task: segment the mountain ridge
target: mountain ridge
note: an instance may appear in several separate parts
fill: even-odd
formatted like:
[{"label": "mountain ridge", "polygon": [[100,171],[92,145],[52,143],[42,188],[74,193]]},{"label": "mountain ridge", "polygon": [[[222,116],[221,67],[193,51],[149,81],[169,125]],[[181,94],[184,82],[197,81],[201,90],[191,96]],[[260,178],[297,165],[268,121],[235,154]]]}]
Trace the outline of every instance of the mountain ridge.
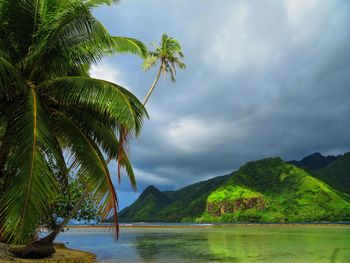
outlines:
[{"label": "mountain ridge", "polygon": [[[147,218],[149,222],[156,221],[168,221],[175,222],[184,219],[188,213],[189,209],[194,215],[199,215],[205,207],[206,203],[206,199],[210,192],[213,187],[217,187],[227,180],[231,175],[231,174],[220,176],[196,183],[174,191],[166,191],[160,192],[169,200],[173,201],[168,204],[167,210],[163,211],[153,211],[153,214],[158,216],[154,221],[152,218]],[[142,203],[145,196],[141,196],[144,194],[144,190],[139,197],[132,205],[125,208],[119,213],[119,218],[121,222],[127,222],[134,221],[135,218],[130,215],[134,214],[138,214],[137,208],[140,206],[132,206],[136,203],[137,204]],[[133,220],[129,220],[130,217]]]},{"label": "mountain ridge", "polygon": [[329,165],[320,169],[313,173],[314,176],[319,179],[330,185],[342,193],[346,195],[347,198],[350,198],[350,152],[348,152],[338,158],[333,162]]},{"label": "mountain ridge", "polygon": [[318,152],[311,154],[303,158],[299,161],[293,160],[287,162],[290,163],[301,168],[305,168],[309,170],[315,171],[329,165],[342,156],[340,155],[335,156],[331,155],[325,156]]},{"label": "mountain ridge", "polygon": [[[161,191],[153,186],[147,188],[134,203],[120,212],[120,222],[154,221],[175,222],[229,222],[252,221],[268,222],[305,221],[326,220],[326,221],[350,219],[350,204],[337,188],[335,189],[320,180],[327,172],[317,174],[318,171],[332,165],[336,167],[340,166],[336,162],[341,156],[334,158],[323,157],[318,152],[302,159],[309,160],[313,158],[325,160],[330,163],[326,165],[318,165],[319,169],[314,172],[307,168],[300,168],[289,162],[285,162],[280,158],[267,158],[245,164],[239,170],[223,176],[216,177],[190,185],[175,191]],[[221,195],[228,199],[221,200],[219,205],[217,197]],[[346,170],[344,174],[344,181],[348,179]],[[350,163],[350,159],[346,160],[341,162]],[[145,207],[149,209],[146,214]]]}]

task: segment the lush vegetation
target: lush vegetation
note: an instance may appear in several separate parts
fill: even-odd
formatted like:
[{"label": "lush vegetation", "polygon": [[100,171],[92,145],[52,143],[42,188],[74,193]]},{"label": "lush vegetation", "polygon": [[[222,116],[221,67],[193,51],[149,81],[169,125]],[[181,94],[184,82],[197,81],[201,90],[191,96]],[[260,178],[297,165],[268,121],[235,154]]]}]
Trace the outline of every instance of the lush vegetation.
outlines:
[{"label": "lush vegetation", "polygon": [[[285,162],[278,158],[269,158],[262,160],[248,163],[230,175],[215,178],[186,187],[177,191],[169,191],[161,192],[153,187],[154,191],[145,191],[135,203],[121,212],[121,221],[167,221],[178,222],[182,221],[213,222],[290,222],[331,221],[350,220],[350,204],[342,194],[314,176],[307,171]],[[327,171],[340,161],[345,175],[350,161],[340,157],[337,161],[331,163],[324,169]],[[332,178],[337,178],[336,173]],[[342,179],[342,174],[338,177]]]},{"label": "lush vegetation", "polygon": [[[321,181],[313,177],[304,170],[284,162],[278,158],[270,158],[246,164],[237,172],[225,186],[218,190],[213,192],[208,198],[208,206],[219,203],[230,202],[237,200],[248,203],[258,197],[263,198],[264,207],[258,207],[255,203],[250,207],[240,205],[235,212],[222,213],[218,216],[212,213],[207,212],[197,221],[234,221],[273,222],[337,221],[342,220],[350,220],[350,203],[347,201],[333,189]],[[222,193],[228,190],[234,191],[222,199]],[[243,192],[241,187],[245,187]]]},{"label": "lush vegetation", "polygon": [[[69,181],[67,185],[68,189],[66,191],[58,193],[50,206],[51,210],[48,216],[43,219],[42,226],[51,231],[55,231],[59,226],[63,219],[69,217],[72,211],[85,191],[85,185],[83,181],[79,178],[77,178],[73,175],[68,178]],[[101,217],[99,212],[98,207],[92,194],[91,193],[85,197],[79,208],[72,218],[73,219],[79,222],[97,222],[101,221]]]},{"label": "lush vegetation", "polygon": [[340,157],[329,165],[318,170],[314,174],[313,172],[314,176],[322,180],[336,189],[342,193],[344,193],[347,198],[350,198],[350,152]]},{"label": "lush vegetation", "polygon": [[[53,214],[53,208],[61,194],[69,195],[72,189],[69,172],[73,170],[84,190],[64,222],[65,223],[78,212],[86,197],[92,196],[103,220],[112,214],[117,218],[117,198],[105,158],[118,160],[120,165],[125,167],[132,184],[135,185],[135,178],[125,148],[126,139],[120,136],[120,131],[127,131],[129,137],[139,134],[146,112],[141,102],[130,92],[117,84],[89,77],[88,72],[90,65],[97,62],[105,55],[128,52],[145,57],[148,51],[140,41],[131,38],[111,36],[102,24],[93,16],[91,9],[101,4],[111,4],[112,0],[0,0],[0,175],[0,231],[2,240],[11,243],[27,244],[36,239],[37,227]],[[62,224],[52,232],[47,240],[52,241],[62,228]]]},{"label": "lush vegetation", "polygon": [[307,170],[315,177],[322,180],[328,184],[333,188],[339,191],[345,198],[349,199],[350,195],[350,152],[341,155],[335,156],[324,156],[319,153],[312,154],[304,158],[300,161],[291,161],[290,163]]},{"label": "lush vegetation", "polygon": [[[133,221],[146,221],[143,219],[147,218],[147,221],[159,221],[159,216],[158,212],[162,211],[166,206],[170,204],[172,200],[153,186],[147,187],[139,197],[139,201],[134,204],[132,208],[127,212],[128,216],[134,219]],[[122,222],[125,215],[125,211],[120,212],[120,219]]]},{"label": "lush vegetation", "polygon": [[230,175],[226,175],[191,185],[176,191],[171,191],[161,192],[154,187],[147,188],[131,206],[126,208],[119,213],[120,222],[150,221],[148,222],[161,221],[169,222],[190,221],[194,221],[194,219],[202,214],[206,206],[206,200],[207,198],[213,190],[221,185],[230,178]]},{"label": "lush vegetation", "polygon": [[253,191],[241,186],[235,185],[229,185],[227,186],[223,186],[211,193],[207,199],[208,204],[209,203],[214,203],[228,201],[234,201],[240,199],[258,198],[263,197],[263,195],[259,193]]}]

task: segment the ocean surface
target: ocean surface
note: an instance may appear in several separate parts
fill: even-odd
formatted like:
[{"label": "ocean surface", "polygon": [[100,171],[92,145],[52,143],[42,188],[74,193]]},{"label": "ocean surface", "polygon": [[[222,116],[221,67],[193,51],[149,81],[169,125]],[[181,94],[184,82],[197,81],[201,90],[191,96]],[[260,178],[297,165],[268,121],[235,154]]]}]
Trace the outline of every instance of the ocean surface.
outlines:
[{"label": "ocean surface", "polygon": [[350,225],[227,225],[223,226],[205,225],[171,224],[161,224],[159,225],[137,225],[121,227],[119,241],[115,240],[109,228],[71,228],[60,235],[56,241],[66,243],[68,247],[92,252],[97,255],[98,262],[119,262],[124,263],[155,262],[164,263],[207,262],[260,263],[350,263]]}]

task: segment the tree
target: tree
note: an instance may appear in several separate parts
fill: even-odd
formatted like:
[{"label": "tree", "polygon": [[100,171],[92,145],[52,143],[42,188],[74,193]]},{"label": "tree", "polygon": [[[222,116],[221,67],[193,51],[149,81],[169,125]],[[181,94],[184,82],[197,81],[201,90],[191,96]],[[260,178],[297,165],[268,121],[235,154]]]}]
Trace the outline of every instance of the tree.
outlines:
[{"label": "tree", "polygon": [[[76,178],[73,173],[68,179],[69,181],[66,190],[59,193],[51,205],[51,209],[50,214],[48,218],[44,218],[41,226],[51,232],[56,231],[59,227],[63,219],[70,217],[72,211],[81,198],[85,190],[84,182],[81,182],[80,178]],[[96,203],[91,192],[86,198],[84,198],[82,203],[79,207],[79,209],[72,219],[73,219],[79,222],[92,222],[90,221],[99,222],[101,220]]]},{"label": "tree", "polygon": [[[143,120],[147,114],[141,102],[130,92],[117,84],[89,77],[87,71],[90,65],[99,61],[103,56],[126,52],[144,56],[148,50],[140,41],[131,38],[111,36],[101,23],[92,14],[90,9],[100,4],[110,4],[116,1],[104,0],[0,0],[0,231],[1,239],[12,244],[28,244],[35,240],[37,228],[44,218],[50,215],[50,206],[57,196],[68,188],[68,177],[70,169],[74,170],[86,189],[81,199],[91,193],[97,203],[102,219],[107,218],[112,212],[117,221],[117,197],[104,156],[117,160],[119,155],[123,155],[123,162],[119,164],[124,167],[133,185],[136,181],[123,144],[118,141],[120,131],[125,130],[134,137],[139,134]],[[49,240],[50,244],[57,234],[54,230]],[[76,212],[79,207],[79,201],[71,212]],[[71,163],[71,167],[67,167],[67,162]]]},{"label": "tree", "polygon": [[155,79],[144,100],[143,105],[146,104],[153,91],[162,73],[164,75],[169,72],[172,82],[175,82],[176,71],[176,67],[181,69],[185,69],[186,65],[181,61],[181,58],[184,58],[179,42],[175,39],[170,37],[166,34],[163,34],[159,47],[156,47],[155,51],[149,52],[147,57],[144,62],[143,67],[146,71],[155,66],[159,64],[160,65]]},{"label": "tree", "polygon": [[[181,47],[179,43],[176,39],[170,37],[166,34],[163,34],[159,47],[156,47],[155,51],[148,52],[143,64],[144,71],[146,71],[155,66],[160,64],[157,75],[148,92],[144,99],[143,105],[145,106],[156,86],[161,74],[166,75],[166,72],[170,74],[172,82],[175,82],[176,71],[176,67],[178,67],[185,70],[186,66],[181,60],[181,58],[184,58]],[[129,133],[125,130],[122,129],[120,135],[119,140],[121,144],[127,143],[129,139]],[[118,161],[118,177],[120,181],[120,167],[124,160],[123,154],[119,154],[117,161]],[[110,158],[108,164],[111,160]]]}]

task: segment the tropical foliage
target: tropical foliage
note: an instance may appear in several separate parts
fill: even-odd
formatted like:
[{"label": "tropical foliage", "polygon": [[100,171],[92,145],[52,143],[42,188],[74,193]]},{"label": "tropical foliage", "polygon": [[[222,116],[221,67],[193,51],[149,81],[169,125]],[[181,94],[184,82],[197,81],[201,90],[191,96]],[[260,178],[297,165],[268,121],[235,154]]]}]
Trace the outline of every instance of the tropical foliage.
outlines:
[{"label": "tropical foliage", "polygon": [[[51,207],[51,211],[48,217],[43,219],[43,221],[41,225],[50,231],[54,231],[58,229],[63,219],[71,216],[72,211],[75,207],[84,193],[85,189],[84,181],[83,183],[80,178],[77,178],[73,175],[68,178],[69,180],[66,191],[63,191],[57,194],[56,198],[50,206]],[[76,213],[72,216],[75,221],[83,223],[87,223],[98,222],[101,220],[96,202],[95,201],[92,194],[89,193],[84,199]]]},{"label": "tropical foliage", "polygon": [[103,56],[126,52],[144,56],[147,52],[145,46],[136,39],[111,36],[104,26],[92,15],[91,8],[101,4],[110,4],[116,1],[104,0],[0,0],[0,148],[0,231],[2,239],[12,243],[27,243],[33,240],[38,226],[43,219],[50,215],[50,206],[56,199],[58,194],[67,191],[69,170],[73,170],[84,186],[88,193],[92,194],[97,204],[103,220],[112,213],[117,217],[117,197],[107,165],[104,157],[115,159],[122,155],[124,160],[120,165],[124,166],[131,181],[135,183],[134,175],[125,148],[125,142],[118,141],[120,130],[127,130],[130,135],[138,135],[146,112],[139,100],[126,89],[114,83],[89,77],[87,72],[91,64],[98,62]]}]

